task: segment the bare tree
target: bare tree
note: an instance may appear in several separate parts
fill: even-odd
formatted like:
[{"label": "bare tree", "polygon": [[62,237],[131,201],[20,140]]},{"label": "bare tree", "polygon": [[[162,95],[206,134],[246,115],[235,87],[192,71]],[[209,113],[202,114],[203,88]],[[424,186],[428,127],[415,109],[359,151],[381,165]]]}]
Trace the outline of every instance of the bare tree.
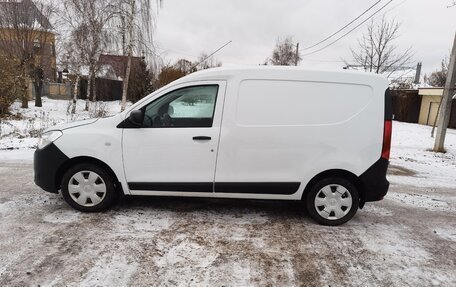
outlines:
[{"label": "bare tree", "polygon": [[125,109],[127,98],[129,81],[131,70],[131,65],[134,49],[136,49],[136,53],[149,54],[154,54],[152,35],[155,23],[154,20],[155,18],[153,8],[154,8],[153,3],[161,4],[162,0],[118,0],[119,13],[118,18],[120,21],[123,33],[121,33],[123,50],[124,52],[126,44],[126,56],[128,57],[126,71],[123,81],[123,87],[121,105],[121,112]]},{"label": "bare tree", "polygon": [[[394,20],[390,21],[383,17],[380,22],[375,22],[372,20],[368,26],[366,32],[358,42],[358,47],[354,49],[352,47],[351,49],[353,60],[356,65],[363,67],[365,71],[372,72],[379,74],[386,74],[389,76],[396,71],[402,69],[406,66],[410,66],[412,61],[413,51],[411,47],[410,47],[400,53],[398,47],[394,42],[399,36],[399,32],[400,24]],[[349,66],[354,66],[350,64],[345,59],[345,63]]]},{"label": "bare tree", "polygon": [[193,68],[195,70],[202,70],[211,68],[218,67],[222,66],[222,62],[217,60],[216,57],[208,57],[208,54],[204,52],[202,52],[198,58],[197,61],[195,61]]},{"label": "bare tree", "polygon": [[443,60],[442,61],[440,70],[435,71],[431,73],[429,77],[425,76],[425,82],[431,86],[436,87],[444,87],[446,82],[448,71],[448,67],[449,63],[448,58]]},{"label": "bare tree", "polygon": [[84,36],[79,30],[71,31],[70,41],[64,42],[62,49],[62,56],[64,60],[62,60],[64,67],[72,72],[73,78],[72,77],[73,85],[73,95],[71,107],[71,113],[74,114],[76,113],[76,106],[81,76],[81,68],[83,64],[85,58],[84,51],[86,49],[80,49],[82,38]]},{"label": "bare tree", "polygon": [[190,61],[186,59],[180,59],[174,64],[174,68],[184,73],[184,74],[188,74],[192,72],[194,64]]},{"label": "bare tree", "polygon": [[[70,28],[71,31],[68,40],[72,42],[75,50],[80,51],[74,56],[78,56],[81,64],[88,66],[88,84],[86,105],[85,109],[88,110],[90,100],[96,101],[96,90],[95,79],[99,67],[98,63],[100,54],[110,49],[111,45],[115,40],[115,35],[112,30],[114,20],[118,13],[118,7],[108,0],[99,0],[95,1],[89,0],[64,0],[64,12],[63,17],[66,23]],[[76,72],[79,73],[81,66],[73,68],[79,69]]]},{"label": "bare tree", "polygon": [[55,69],[53,69],[53,58],[55,58],[55,49],[54,45],[55,37],[52,31],[52,26],[49,20],[50,16],[55,12],[55,7],[39,0],[24,0],[20,2],[16,1],[0,2],[0,53],[19,61],[19,68],[16,76],[19,81],[22,104],[23,109],[28,107],[28,82],[31,81],[35,89],[35,106],[42,107],[41,98],[43,83],[44,78],[55,79]]},{"label": "bare tree", "polygon": [[279,39],[277,40],[276,45],[273,51],[272,56],[268,61],[271,65],[281,65],[285,66],[296,65],[302,60],[300,53],[297,51],[296,46],[293,41],[292,37],[287,37],[282,41]]}]

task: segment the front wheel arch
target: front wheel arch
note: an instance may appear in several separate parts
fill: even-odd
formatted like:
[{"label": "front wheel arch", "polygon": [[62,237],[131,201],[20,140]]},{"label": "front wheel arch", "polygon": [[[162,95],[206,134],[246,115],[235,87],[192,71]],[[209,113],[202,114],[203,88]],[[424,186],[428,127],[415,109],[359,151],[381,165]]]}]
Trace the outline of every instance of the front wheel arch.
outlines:
[{"label": "front wheel arch", "polygon": [[55,180],[55,184],[56,190],[61,189],[61,184],[64,174],[71,168],[76,165],[85,163],[89,164],[93,164],[105,170],[112,178],[115,184],[116,189],[118,193],[122,194],[123,192],[122,186],[119,181],[115,173],[107,164],[100,160],[92,157],[84,156],[75,157],[70,159],[60,166],[56,174]]}]

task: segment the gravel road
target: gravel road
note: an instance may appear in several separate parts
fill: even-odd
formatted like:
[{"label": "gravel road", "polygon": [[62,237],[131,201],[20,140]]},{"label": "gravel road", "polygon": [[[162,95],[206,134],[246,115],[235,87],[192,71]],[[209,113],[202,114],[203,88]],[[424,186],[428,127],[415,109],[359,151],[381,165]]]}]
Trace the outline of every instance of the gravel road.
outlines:
[{"label": "gravel road", "polygon": [[[456,286],[456,190],[444,188],[415,187],[393,184],[387,197],[381,202],[368,204],[348,223],[339,227],[327,227],[316,225],[302,211],[301,204],[289,202],[162,198],[140,198],[126,199],[109,212],[97,214],[85,214],[75,211],[65,204],[60,195],[46,193],[34,185],[32,164],[21,162],[2,162],[0,168],[0,286],[110,286],[129,285],[176,286],[433,286]],[[413,176],[402,170],[402,176]]]}]

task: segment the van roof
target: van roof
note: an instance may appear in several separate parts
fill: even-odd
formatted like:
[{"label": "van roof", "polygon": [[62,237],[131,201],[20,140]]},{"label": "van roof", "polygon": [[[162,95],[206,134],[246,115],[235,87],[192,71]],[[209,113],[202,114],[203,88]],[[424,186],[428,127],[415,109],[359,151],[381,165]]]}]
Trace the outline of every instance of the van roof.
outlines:
[{"label": "van roof", "polygon": [[259,79],[282,80],[298,80],[319,81],[342,82],[355,83],[382,82],[388,84],[386,77],[377,74],[365,72],[348,70],[322,70],[310,69],[293,66],[234,66],[232,67],[223,67],[207,69],[192,73],[177,80],[176,83],[182,83],[195,81],[214,80],[227,80],[232,78],[247,79]]}]

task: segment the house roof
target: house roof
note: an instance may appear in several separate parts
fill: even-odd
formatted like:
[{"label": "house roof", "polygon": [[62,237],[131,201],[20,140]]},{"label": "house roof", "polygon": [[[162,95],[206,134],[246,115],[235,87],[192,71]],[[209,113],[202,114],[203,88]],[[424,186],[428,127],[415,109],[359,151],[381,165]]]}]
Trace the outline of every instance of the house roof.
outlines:
[{"label": "house roof", "polygon": [[[105,54],[101,54],[99,57],[99,65],[106,67],[111,66],[115,73],[117,78],[125,79],[125,76],[128,59],[128,56],[112,55]],[[132,69],[136,69],[139,66],[142,59],[141,57],[132,57]]]},{"label": "house roof", "polygon": [[0,26],[4,28],[7,27],[12,27],[18,24],[25,27],[33,29],[42,29],[49,30],[53,28],[49,21],[31,0],[0,0],[0,18],[2,18],[0,21]]},{"label": "house roof", "polygon": [[443,88],[438,88],[432,87],[430,88],[420,88],[419,91],[419,95],[428,96],[442,96],[443,94]]}]

